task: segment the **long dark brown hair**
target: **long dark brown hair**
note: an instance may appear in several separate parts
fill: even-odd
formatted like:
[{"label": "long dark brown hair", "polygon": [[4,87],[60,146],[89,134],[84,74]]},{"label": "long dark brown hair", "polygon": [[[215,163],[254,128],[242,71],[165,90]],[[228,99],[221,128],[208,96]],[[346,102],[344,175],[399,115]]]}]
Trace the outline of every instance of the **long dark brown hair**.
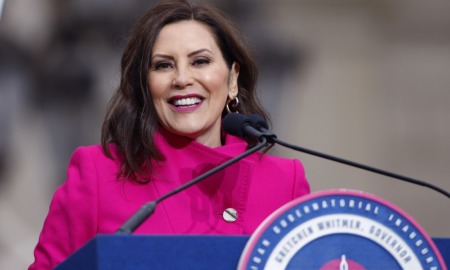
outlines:
[{"label": "long dark brown hair", "polygon": [[[185,20],[194,20],[209,26],[215,36],[216,41],[230,70],[234,61],[240,65],[238,81],[239,112],[248,115],[255,113],[260,114],[268,120],[268,115],[258,101],[255,91],[257,76],[257,70],[255,62],[247,51],[235,26],[225,15],[215,8],[207,5],[196,5],[184,0],[160,3],[147,12],[134,28],[124,50],[121,62],[121,74],[120,85],[110,101],[102,128],[101,141],[104,152],[108,157],[113,158],[108,145],[112,143],[116,145],[121,155],[122,168],[121,176],[139,182],[147,182],[148,178],[141,175],[144,169],[150,168],[150,160],[155,159],[162,159],[153,142],[153,134],[159,127],[157,115],[147,83],[148,71],[150,67],[152,49],[159,33],[165,25]],[[226,114],[225,109],[222,115]]]}]

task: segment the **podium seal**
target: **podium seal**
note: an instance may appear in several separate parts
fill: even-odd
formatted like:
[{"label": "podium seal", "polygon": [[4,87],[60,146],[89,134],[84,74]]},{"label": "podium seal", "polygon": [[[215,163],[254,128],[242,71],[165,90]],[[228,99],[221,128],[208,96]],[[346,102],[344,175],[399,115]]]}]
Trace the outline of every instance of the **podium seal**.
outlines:
[{"label": "podium seal", "polygon": [[258,228],[250,238],[243,251],[237,269],[260,270],[265,269],[272,270],[291,269],[350,270],[373,269],[408,269],[447,270],[441,255],[433,242],[420,225],[403,211],[395,206],[373,195],[359,191],[341,190],[333,190],[314,193],[301,197],[283,206],[269,216]]}]

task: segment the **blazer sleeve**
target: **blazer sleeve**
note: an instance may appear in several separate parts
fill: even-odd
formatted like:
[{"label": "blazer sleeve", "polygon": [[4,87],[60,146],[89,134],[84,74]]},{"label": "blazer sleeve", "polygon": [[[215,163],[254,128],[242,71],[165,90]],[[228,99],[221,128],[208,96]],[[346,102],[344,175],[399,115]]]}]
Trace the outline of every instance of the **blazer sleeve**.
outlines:
[{"label": "blazer sleeve", "polygon": [[89,240],[96,235],[98,202],[97,174],[94,159],[91,154],[88,147],[80,147],[74,153],[69,163],[66,182],[56,190],[53,197],[40,235],[39,240],[34,252],[35,260],[33,264],[29,267],[30,270],[43,269],[52,269]]},{"label": "blazer sleeve", "polygon": [[308,181],[306,177],[304,168],[301,162],[297,159],[293,159],[295,171],[294,172],[294,178],[295,178],[294,182],[293,193],[292,195],[293,199],[297,198],[299,197],[310,193],[310,186]]}]

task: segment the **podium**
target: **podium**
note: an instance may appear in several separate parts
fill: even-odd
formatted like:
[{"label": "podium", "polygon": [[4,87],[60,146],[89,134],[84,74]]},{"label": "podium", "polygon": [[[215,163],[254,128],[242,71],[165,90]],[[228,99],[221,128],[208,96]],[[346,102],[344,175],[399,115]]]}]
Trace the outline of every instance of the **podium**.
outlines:
[{"label": "podium", "polygon": [[293,200],[280,207],[264,220],[251,236],[187,235],[98,235],[58,266],[56,270],[96,270],[185,269],[206,270],[249,269],[253,270],[270,269],[415,269],[447,270],[446,265],[450,265],[450,238],[430,238],[419,224],[400,209],[376,196],[364,192],[348,190],[333,190],[313,193]]},{"label": "podium", "polygon": [[[177,269],[194,269],[198,270],[207,269],[226,270],[236,269],[242,252],[250,236],[199,236],[177,235],[170,236],[108,235],[98,235],[57,267],[56,270],[106,270],[119,270],[162,269],[166,270]],[[450,266],[450,238],[433,238],[434,242],[440,251],[446,264]]]}]

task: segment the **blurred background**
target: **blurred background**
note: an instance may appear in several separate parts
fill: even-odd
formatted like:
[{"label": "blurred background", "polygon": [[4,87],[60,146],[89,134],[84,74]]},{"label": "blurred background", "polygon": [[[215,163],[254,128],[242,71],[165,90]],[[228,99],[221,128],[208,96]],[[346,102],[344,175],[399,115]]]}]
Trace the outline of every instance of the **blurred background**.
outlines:
[{"label": "blurred background", "polygon": [[[450,1],[444,0],[371,0],[210,0],[235,19],[258,62],[260,69],[259,91],[261,99],[272,115],[273,128],[280,138],[298,145],[423,180],[450,191],[450,15]],[[107,103],[118,83],[120,57],[129,29],[156,1],[130,0],[0,0],[0,269],[26,269],[33,259],[33,251],[54,190],[64,181],[69,159],[76,146],[99,144],[100,130]],[[313,191],[340,188],[356,189],[374,194],[395,204],[419,222],[432,237],[450,237],[450,200],[434,191],[307,155],[276,147],[271,153],[303,160]]]}]

